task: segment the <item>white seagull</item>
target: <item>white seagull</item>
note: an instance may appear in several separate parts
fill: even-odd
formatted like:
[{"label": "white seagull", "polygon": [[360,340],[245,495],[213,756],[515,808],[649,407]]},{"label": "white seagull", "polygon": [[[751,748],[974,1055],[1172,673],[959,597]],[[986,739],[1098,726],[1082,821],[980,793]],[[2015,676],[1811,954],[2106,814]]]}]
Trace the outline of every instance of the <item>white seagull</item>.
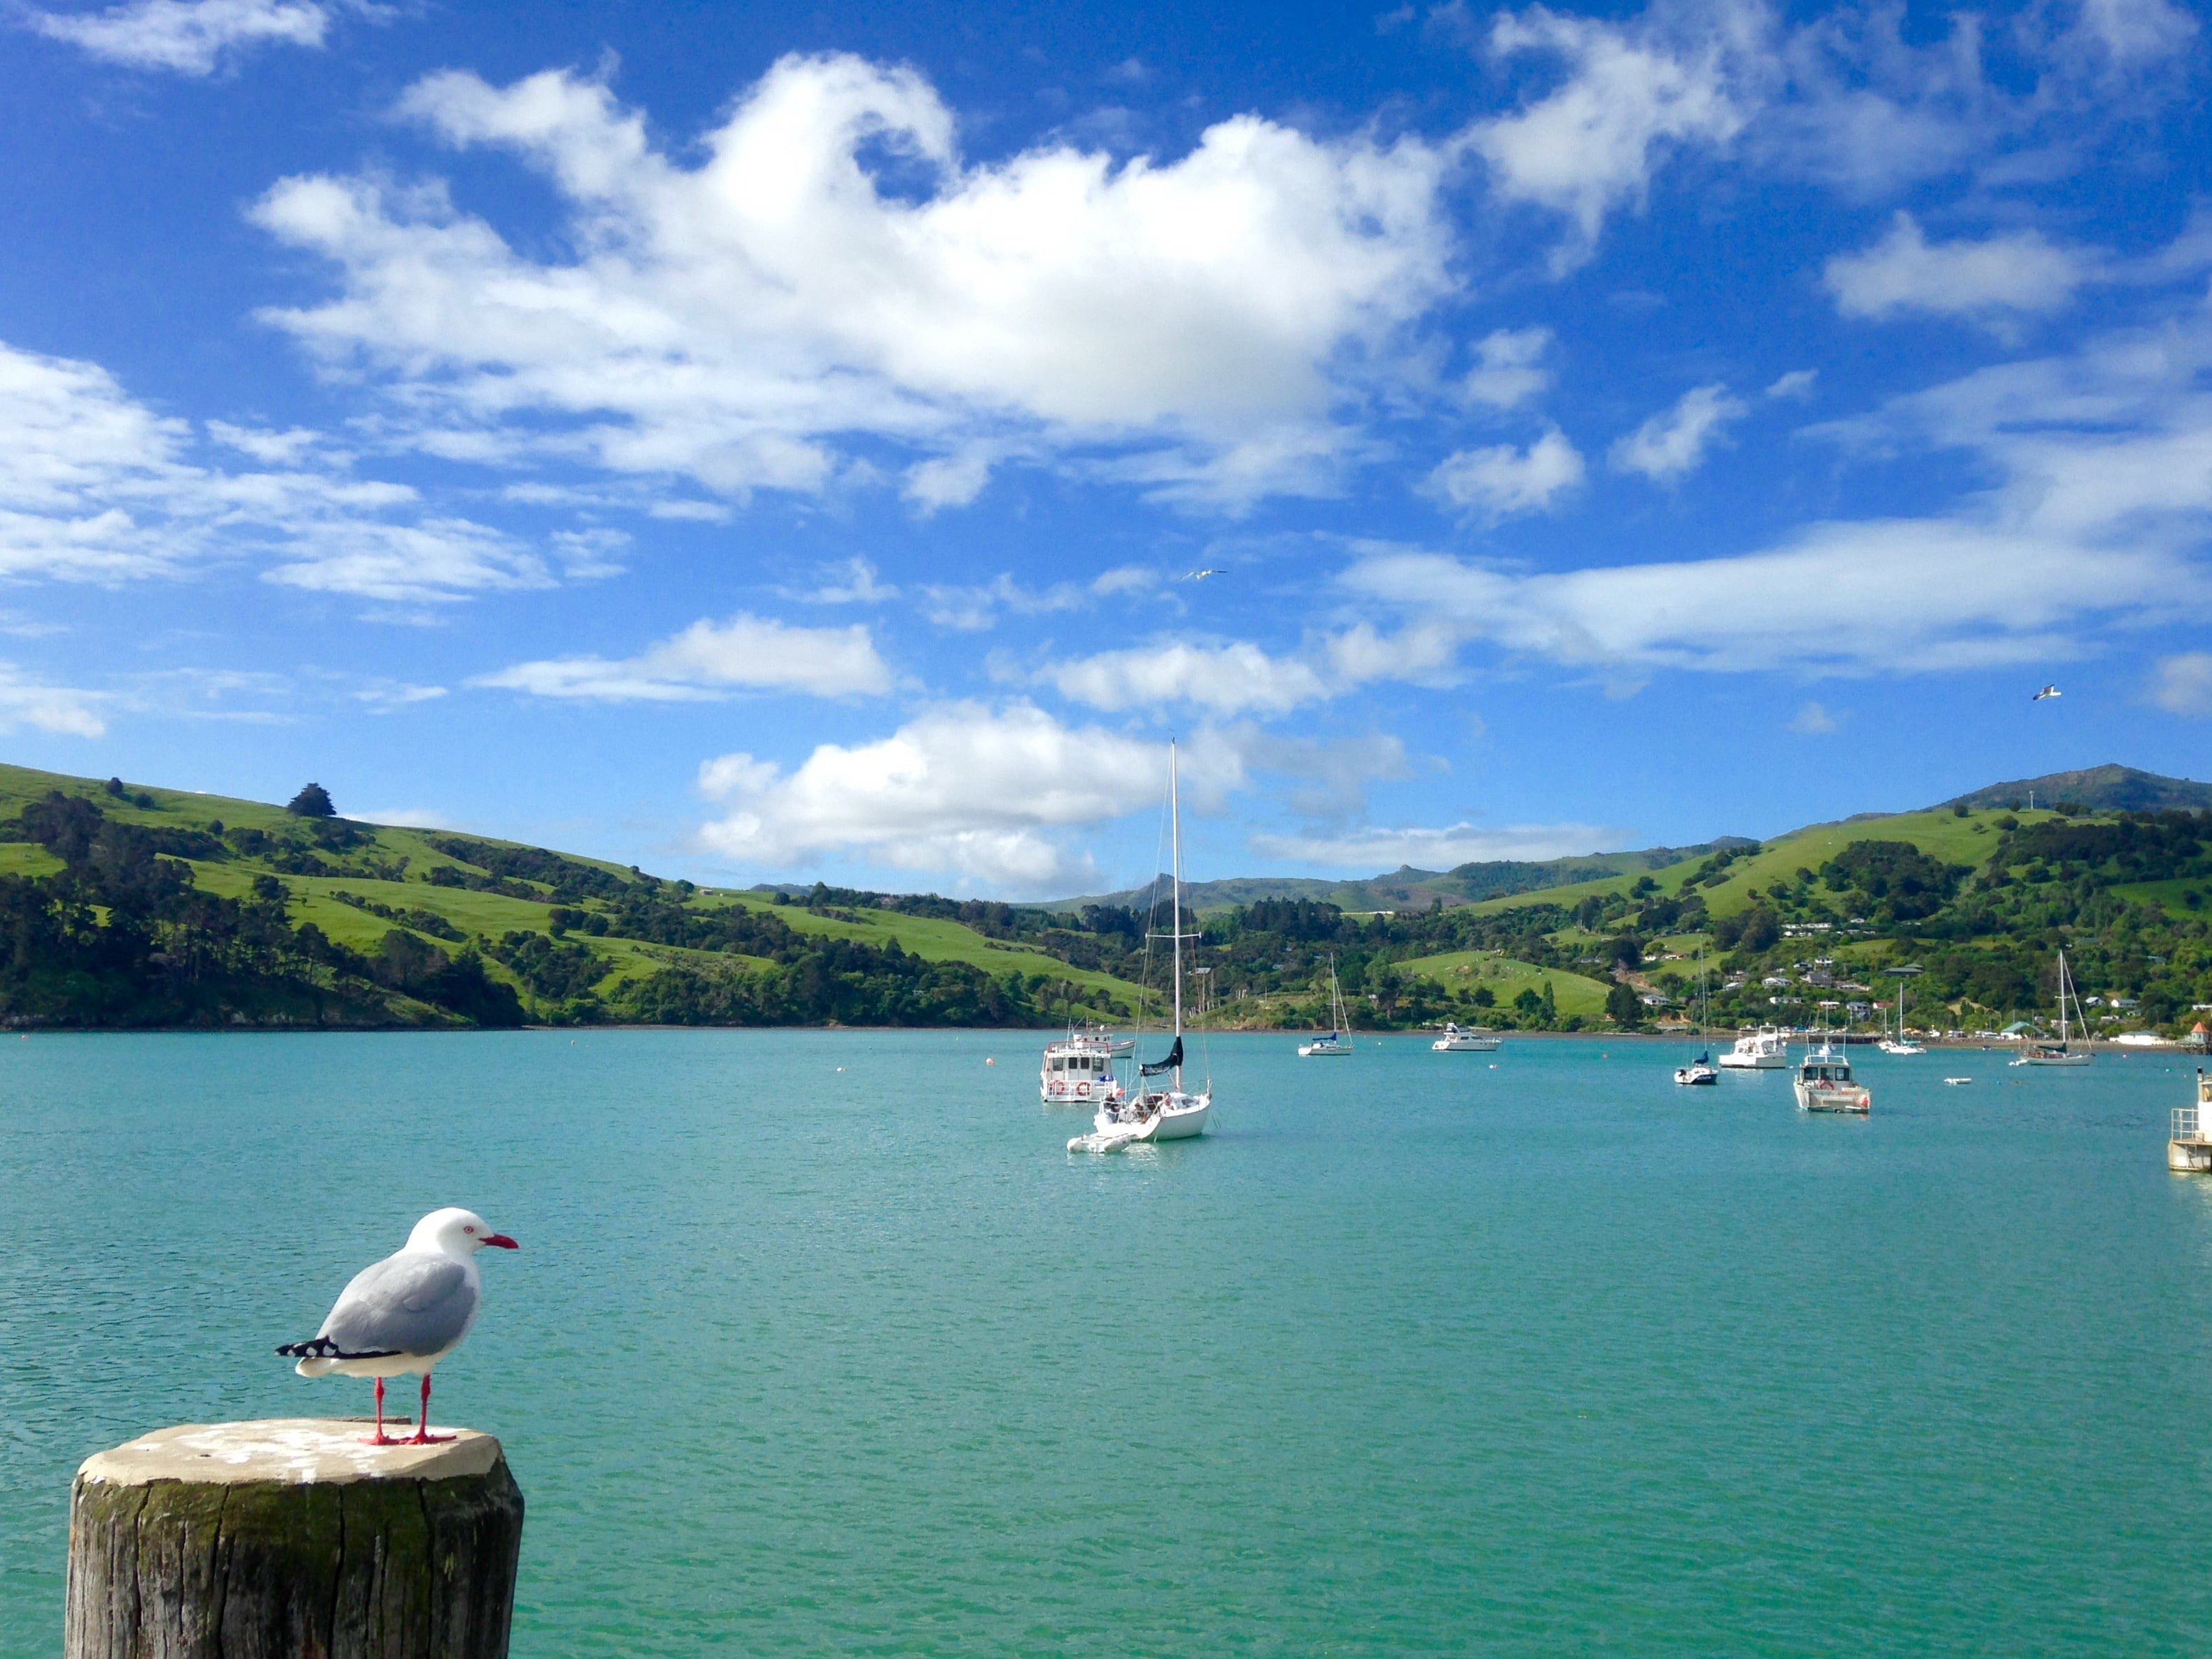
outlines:
[{"label": "white seagull", "polygon": [[2038,701],[2062,696],[2063,693],[2053,684],[2047,684],[2032,696],[2031,701]]},{"label": "white seagull", "polygon": [[370,1444],[395,1444],[384,1432],[384,1378],[416,1372],[421,1376],[421,1408],[411,1443],[430,1443],[428,1425],[432,1368],[465,1337],[480,1308],[481,1284],[475,1254],[485,1245],[516,1250],[516,1240],[497,1232],[471,1211],[450,1206],[433,1212],[415,1224],[402,1250],[362,1270],[346,1285],[313,1340],[281,1346],[276,1352],[297,1359],[296,1372],[307,1377],[334,1374],[375,1378],[376,1428]]},{"label": "white seagull", "polygon": [[1189,581],[1198,581],[1226,573],[1224,569],[1217,568],[1210,568],[1186,573],[1182,580]]}]

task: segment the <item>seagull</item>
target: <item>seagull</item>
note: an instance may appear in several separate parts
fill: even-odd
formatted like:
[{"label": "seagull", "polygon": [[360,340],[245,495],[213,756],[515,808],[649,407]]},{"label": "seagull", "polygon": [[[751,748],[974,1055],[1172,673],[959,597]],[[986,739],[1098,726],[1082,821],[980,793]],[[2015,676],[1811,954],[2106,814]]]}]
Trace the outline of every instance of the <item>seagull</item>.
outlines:
[{"label": "seagull", "polygon": [[1226,573],[1224,568],[1210,568],[1186,573],[1182,580],[1191,581],[1197,581]]},{"label": "seagull", "polygon": [[2062,696],[2063,693],[2053,684],[2047,684],[2032,696],[2031,701],[2039,701]]},{"label": "seagull", "polygon": [[276,1354],[295,1358],[299,1376],[369,1376],[375,1379],[376,1427],[368,1444],[403,1443],[386,1436],[384,1420],[385,1377],[415,1373],[421,1376],[421,1410],[410,1443],[422,1444],[453,1438],[427,1431],[432,1367],[465,1339],[479,1310],[482,1287],[474,1255],[485,1245],[516,1250],[518,1243],[465,1208],[448,1207],[432,1212],[414,1226],[402,1250],[359,1272],[343,1289],[314,1338],[276,1347]]}]

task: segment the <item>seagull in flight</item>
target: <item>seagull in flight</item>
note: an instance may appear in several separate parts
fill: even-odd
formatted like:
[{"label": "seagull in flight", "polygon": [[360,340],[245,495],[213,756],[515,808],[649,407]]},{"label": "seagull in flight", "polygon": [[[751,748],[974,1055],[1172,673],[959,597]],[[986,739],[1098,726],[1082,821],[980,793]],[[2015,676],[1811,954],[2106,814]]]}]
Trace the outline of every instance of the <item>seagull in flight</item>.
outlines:
[{"label": "seagull in flight", "polygon": [[425,1444],[453,1437],[432,1437],[427,1428],[432,1367],[465,1337],[479,1310],[482,1287],[474,1256],[484,1246],[515,1250],[518,1243],[466,1209],[450,1207],[432,1212],[416,1224],[400,1251],[363,1269],[345,1286],[313,1339],[278,1346],[277,1354],[297,1359],[296,1373],[308,1377],[335,1374],[375,1378],[376,1428],[369,1444],[400,1444],[384,1433],[385,1377],[415,1373],[421,1376],[421,1411],[410,1443]]},{"label": "seagull in flight", "polygon": [[1224,569],[1210,568],[1186,573],[1182,580],[1191,581],[1197,581],[1226,573]]},{"label": "seagull in flight", "polygon": [[2063,693],[2054,684],[2047,684],[2032,696],[2031,701],[2039,701],[2062,696]]}]

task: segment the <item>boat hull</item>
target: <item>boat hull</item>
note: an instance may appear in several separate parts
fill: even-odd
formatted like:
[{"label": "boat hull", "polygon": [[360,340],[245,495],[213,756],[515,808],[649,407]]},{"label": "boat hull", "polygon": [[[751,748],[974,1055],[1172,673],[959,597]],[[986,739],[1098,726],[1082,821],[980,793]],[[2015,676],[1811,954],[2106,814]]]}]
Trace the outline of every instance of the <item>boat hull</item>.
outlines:
[{"label": "boat hull", "polygon": [[2093,1055],[2086,1054],[2056,1055],[2023,1055],[2011,1062],[2015,1066],[2079,1066],[2092,1064]]},{"label": "boat hull", "polygon": [[1300,1045],[1297,1052],[1302,1057],[1349,1057],[1353,1051],[1351,1046],[1312,1042]]},{"label": "boat hull", "polygon": [[1812,1088],[1800,1083],[1794,1085],[1799,1109],[1808,1113],[1866,1115],[1870,1112],[1870,1095],[1864,1088],[1855,1086],[1841,1089]]},{"label": "boat hull", "polygon": [[1717,1064],[1722,1068],[1737,1070],[1773,1070],[1786,1069],[1789,1064],[1787,1054],[1741,1054],[1731,1051],[1719,1056]]},{"label": "boat hull", "polygon": [[1432,1052],[1443,1053],[1496,1053],[1501,1048],[1502,1040],[1498,1038],[1479,1039],[1438,1039],[1431,1043]]}]

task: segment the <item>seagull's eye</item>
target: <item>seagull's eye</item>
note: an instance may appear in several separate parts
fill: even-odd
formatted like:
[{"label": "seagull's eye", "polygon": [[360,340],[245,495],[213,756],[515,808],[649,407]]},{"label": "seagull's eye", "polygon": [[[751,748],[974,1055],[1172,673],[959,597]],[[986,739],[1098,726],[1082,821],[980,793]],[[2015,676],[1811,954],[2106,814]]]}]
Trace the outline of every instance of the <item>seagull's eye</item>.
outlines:
[{"label": "seagull's eye", "polygon": [[475,1233],[476,1230],[473,1226],[465,1226],[464,1230],[465,1234],[472,1235]]}]

